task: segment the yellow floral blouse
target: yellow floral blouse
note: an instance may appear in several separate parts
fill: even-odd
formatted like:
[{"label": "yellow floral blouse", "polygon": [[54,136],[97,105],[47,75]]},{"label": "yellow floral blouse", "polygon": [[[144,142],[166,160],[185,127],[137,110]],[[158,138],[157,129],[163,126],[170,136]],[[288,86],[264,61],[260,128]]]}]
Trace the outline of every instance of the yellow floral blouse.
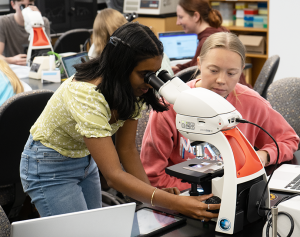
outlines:
[{"label": "yellow floral blouse", "polygon": [[[95,90],[96,86],[87,82],[72,81],[74,77],[71,77],[64,82],[54,94],[48,102],[48,103],[41,115],[32,127],[30,131],[35,141],[39,141],[44,145],[55,150],[65,156],[76,158],[80,158],[90,154],[84,142],[83,137],[103,137],[112,136],[124,124],[125,120],[120,120],[113,124],[109,124],[109,120],[111,119],[111,112],[108,104],[103,95]],[[137,119],[141,117],[140,113],[135,119]]]}]

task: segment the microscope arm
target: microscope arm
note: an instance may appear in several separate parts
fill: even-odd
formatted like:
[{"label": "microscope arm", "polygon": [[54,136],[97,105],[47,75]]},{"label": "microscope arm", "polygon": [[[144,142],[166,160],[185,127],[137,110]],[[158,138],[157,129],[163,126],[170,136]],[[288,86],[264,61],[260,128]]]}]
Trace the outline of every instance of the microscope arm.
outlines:
[{"label": "microscope arm", "polygon": [[[261,218],[257,213],[256,203],[262,195],[258,190],[262,192],[261,187],[263,187],[267,181],[267,177],[265,173],[264,168],[258,156],[252,146],[236,126],[238,124],[237,119],[242,119],[241,114],[225,99],[219,95],[209,90],[202,88],[190,88],[182,82],[176,77],[172,79],[166,72],[163,71],[156,77],[155,73],[148,73],[145,77],[145,82],[152,86],[170,103],[174,104],[173,108],[177,114],[176,117],[176,128],[181,134],[192,142],[207,142],[214,145],[219,151],[222,156],[224,165],[224,176],[212,179],[211,188],[212,192],[217,196],[221,198],[222,202],[216,227],[216,231],[229,234],[235,233],[243,229],[244,224],[248,221],[253,222]],[[249,197],[256,196],[248,199],[248,203],[239,204],[239,197],[245,188],[248,188]],[[268,207],[270,206],[268,191],[263,204]],[[173,172],[173,176],[185,173],[184,169]],[[187,175],[198,178],[197,171],[192,171]],[[187,166],[194,167],[198,159],[193,163]],[[186,161],[179,164],[184,165],[191,161]]]}]

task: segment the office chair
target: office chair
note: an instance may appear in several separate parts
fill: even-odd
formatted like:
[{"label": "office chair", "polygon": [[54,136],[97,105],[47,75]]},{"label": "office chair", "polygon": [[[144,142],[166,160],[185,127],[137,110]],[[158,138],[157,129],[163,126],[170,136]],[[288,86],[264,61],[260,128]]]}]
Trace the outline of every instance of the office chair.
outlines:
[{"label": "office chair", "polygon": [[4,211],[1,206],[0,204],[0,236],[3,237],[10,237],[10,223]]},{"label": "office chair", "polygon": [[278,55],[274,55],[267,59],[267,61],[265,62],[263,67],[254,85],[253,89],[259,93],[263,98],[266,98],[267,92],[267,90],[271,83],[272,83],[278,68],[280,60],[280,58]]},{"label": "office chair", "polygon": [[18,216],[26,196],[21,185],[19,167],[22,152],[25,144],[29,136],[29,131],[31,127],[35,122],[43,110],[54,91],[46,90],[34,90],[31,91],[20,93],[8,99],[0,108],[0,148],[1,152],[0,165],[0,204],[10,220],[15,220]]},{"label": "office chair", "polygon": [[87,38],[83,46],[83,51],[89,52],[89,48],[90,49],[92,44],[91,43],[91,37]]},{"label": "office chair", "polygon": [[76,53],[81,52],[81,44],[83,48],[83,46],[88,38],[90,38],[91,34],[89,30],[85,29],[75,29],[66,32],[59,37],[55,43],[54,47],[53,48],[54,52],[59,53],[74,52]]},{"label": "office chair", "polygon": [[196,78],[196,75],[194,75],[198,68],[198,66],[192,66],[187,68],[183,70],[182,70],[175,74],[175,76],[179,77],[182,81],[187,82],[191,80]]},{"label": "office chair", "polygon": [[136,134],[136,139],[135,144],[136,142],[136,147],[139,153],[141,152],[141,148],[142,144],[143,136],[148,122],[151,108],[148,110],[143,110],[141,113],[142,116],[138,121],[137,129]]},{"label": "office chair", "polygon": [[[272,83],[268,89],[267,94],[267,99],[275,110],[281,114],[292,127],[294,129],[298,136],[300,136],[300,122],[299,124],[300,112],[299,108],[300,106],[300,78],[290,77],[291,78],[286,78],[278,80]],[[300,144],[297,148],[300,149]]]}]

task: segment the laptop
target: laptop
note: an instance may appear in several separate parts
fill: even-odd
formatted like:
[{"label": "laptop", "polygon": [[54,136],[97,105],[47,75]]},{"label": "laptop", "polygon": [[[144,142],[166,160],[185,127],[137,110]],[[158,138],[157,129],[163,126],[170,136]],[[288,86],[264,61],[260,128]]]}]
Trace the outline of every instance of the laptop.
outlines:
[{"label": "laptop", "polygon": [[73,67],[75,64],[79,64],[83,62],[85,62],[89,60],[89,57],[87,52],[81,52],[73,55],[67,56],[61,58],[62,64],[66,74],[67,78],[68,78],[75,74],[76,73],[76,69]]},{"label": "laptop", "polygon": [[130,237],[132,228],[136,204],[134,203],[125,204],[108,207],[78,212],[59,215],[23,221],[13,222],[11,226],[11,237],[81,237],[85,236],[92,237],[100,236],[107,237],[114,237],[119,236],[126,237]]},{"label": "laptop", "polygon": [[286,192],[295,193],[300,193],[300,165],[282,164],[280,167],[275,170],[273,176],[270,181],[269,184],[269,188],[270,190]]},{"label": "laptop", "polygon": [[177,31],[179,32],[170,32],[158,33],[159,40],[161,41],[164,47],[164,53],[169,57],[171,61],[174,60],[192,59],[195,55],[198,44],[198,39],[197,34],[193,34],[185,33],[181,31]]}]

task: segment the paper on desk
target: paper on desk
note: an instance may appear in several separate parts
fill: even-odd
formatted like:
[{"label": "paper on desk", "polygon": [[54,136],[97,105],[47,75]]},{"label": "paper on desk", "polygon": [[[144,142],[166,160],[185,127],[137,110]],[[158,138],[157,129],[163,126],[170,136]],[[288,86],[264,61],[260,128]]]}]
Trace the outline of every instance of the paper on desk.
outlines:
[{"label": "paper on desk", "polygon": [[15,65],[13,64],[9,64],[10,67],[17,76],[19,79],[28,78],[29,75],[30,67],[26,66]]}]

